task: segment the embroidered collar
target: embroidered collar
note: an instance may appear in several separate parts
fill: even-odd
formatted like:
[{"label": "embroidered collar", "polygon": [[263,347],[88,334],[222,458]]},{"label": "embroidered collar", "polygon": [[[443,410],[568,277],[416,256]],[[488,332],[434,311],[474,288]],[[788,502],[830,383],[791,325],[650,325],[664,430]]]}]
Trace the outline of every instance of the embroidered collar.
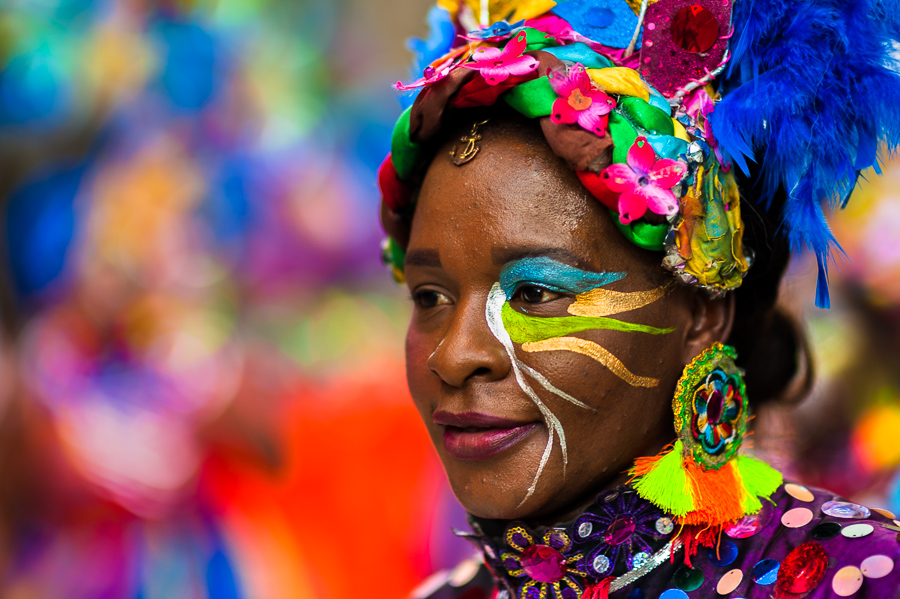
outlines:
[{"label": "embroidered collar", "polygon": [[681,542],[673,540],[675,525],[672,518],[636,494],[632,488],[626,486],[601,493],[585,511],[569,523],[532,529],[522,523],[469,518],[473,533],[456,533],[471,540],[484,551],[485,562],[498,582],[501,594],[522,599],[576,599],[594,594],[584,592],[597,586],[612,593],[639,579],[667,560],[681,548]]}]

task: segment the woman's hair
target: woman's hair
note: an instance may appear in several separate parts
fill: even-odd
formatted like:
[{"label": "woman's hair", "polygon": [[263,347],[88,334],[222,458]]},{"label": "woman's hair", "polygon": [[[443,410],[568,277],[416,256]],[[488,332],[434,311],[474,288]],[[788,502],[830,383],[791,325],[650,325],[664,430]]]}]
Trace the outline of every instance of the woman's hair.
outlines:
[{"label": "woman's hair", "polygon": [[807,339],[800,323],[778,304],[779,288],[788,265],[791,253],[789,243],[773,215],[780,214],[787,195],[781,186],[769,204],[760,198],[757,166],[747,175],[736,169],[736,177],[741,194],[744,225],[744,245],[754,253],[754,261],[741,286],[735,292],[735,317],[732,332],[727,342],[736,348],[739,356],[738,363],[746,372],[746,383],[749,398],[756,404],[780,401],[791,403],[802,400],[811,388],[813,380],[812,359]]},{"label": "woman's hair", "polygon": [[[779,401],[790,402],[798,401],[810,390],[812,379],[808,345],[799,323],[777,305],[780,284],[790,258],[789,244],[770,214],[779,214],[786,196],[781,189],[772,200],[768,210],[763,209],[754,172],[744,176],[738,169],[736,176],[743,201],[742,205],[745,224],[744,245],[754,254],[753,263],[740,287],[734,291],[736,304],[733,328],[727,343],[735,347],[738,353],[738,365],[745,369],[748,398],[755,405]],[[409,182],[418,189],[439,148],[443,147],[452,139],[459,139],[470,130],[474,122],[489,121],[484,127],[514,127],[533,132],[534,140],[544,140],[538,121],[523,116],[511,109],[497,106],[450,111],[444,117],[440,133],[433,138],[424,150],[426,158],[422,162],[422,168]],[[406,230],[389,232],[405,247],[415,208],[414,201],[393,224]]]}]

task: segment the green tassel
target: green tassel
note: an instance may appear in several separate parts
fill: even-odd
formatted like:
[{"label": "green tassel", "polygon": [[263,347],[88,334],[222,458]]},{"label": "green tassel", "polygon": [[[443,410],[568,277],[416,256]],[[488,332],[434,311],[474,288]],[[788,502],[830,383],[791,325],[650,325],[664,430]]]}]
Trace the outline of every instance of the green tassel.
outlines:
[{"label": "green tassel", "polygon": [[759,497],[768,499],[780,486],[783,481],[782,474],[763,461],[747,455],[738,455],[734,460],[746,494],[743,505],[746,514],[758,513],[762,506]]},{"label": "green tassel", "polygon": [[678,439],[671,451],[661,456],[653,457],[653,463],[638,461],[631,472],[633,476],[644,470],[642,475],[635,479],[633,486],[639,495],[665,511],[676,516],[682,516],[694,510],[694,501],[683,464],[683,443]]}]

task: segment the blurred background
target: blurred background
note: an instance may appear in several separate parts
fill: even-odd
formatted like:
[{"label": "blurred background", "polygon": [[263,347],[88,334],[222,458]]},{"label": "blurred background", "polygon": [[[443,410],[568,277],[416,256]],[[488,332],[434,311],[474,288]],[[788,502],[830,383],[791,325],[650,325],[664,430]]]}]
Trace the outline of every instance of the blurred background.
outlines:
[{"label": "blurred background", "polygon": [[[410,302],[380,265],[375,172],[388,149],[390,131],[402,105],[389,83],[410,77],[411,53],[401,40],[427,34],[428,0],[2,0],[0,12],[0,597],[20,599],[191,599],[405,597],[423,578],[468,556],[470,549],[449,531],[466,525],[408,398],[401,344]],[[811,309],[816,268],[799,258],[786,285],[785,301],[806,324],[815,353],[818,381],[811,398],[799,406],[774,406],[759,415],[756,448],[797,478],[878,506],[900,508],[897,474],[900,450],[900,164],[891,163],[883,179],[871,178],[833,225],[852,260],[833,275],[837,307],[828,312]]]}]

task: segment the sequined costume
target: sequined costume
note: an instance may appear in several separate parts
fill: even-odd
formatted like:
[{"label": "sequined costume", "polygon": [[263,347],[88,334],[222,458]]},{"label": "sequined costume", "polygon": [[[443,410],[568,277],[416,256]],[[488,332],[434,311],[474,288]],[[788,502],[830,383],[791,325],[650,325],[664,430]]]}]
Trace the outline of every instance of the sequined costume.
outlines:
[{"label": "sequined costume", "polygon": [[790,483],[783,485],[759,514],[748,516],[726,530],[715,549],[702,548],[686,563],[685,550],[672,519],[627,487],[601,493],[590,507],[569,523],[548,528],[531,529],[522,524],[471,518],[473,533],[467,536],[482,550],[482,557],[461,564],[454,571],[438,574],[420,587],[413,597],[435,599],[602,599],[673,599],[723,597],[752,599],[797,598],[820,599],[838,597],[893,599],[900,596],[900,523],[893,514],[848,502],[826,491]]}]

